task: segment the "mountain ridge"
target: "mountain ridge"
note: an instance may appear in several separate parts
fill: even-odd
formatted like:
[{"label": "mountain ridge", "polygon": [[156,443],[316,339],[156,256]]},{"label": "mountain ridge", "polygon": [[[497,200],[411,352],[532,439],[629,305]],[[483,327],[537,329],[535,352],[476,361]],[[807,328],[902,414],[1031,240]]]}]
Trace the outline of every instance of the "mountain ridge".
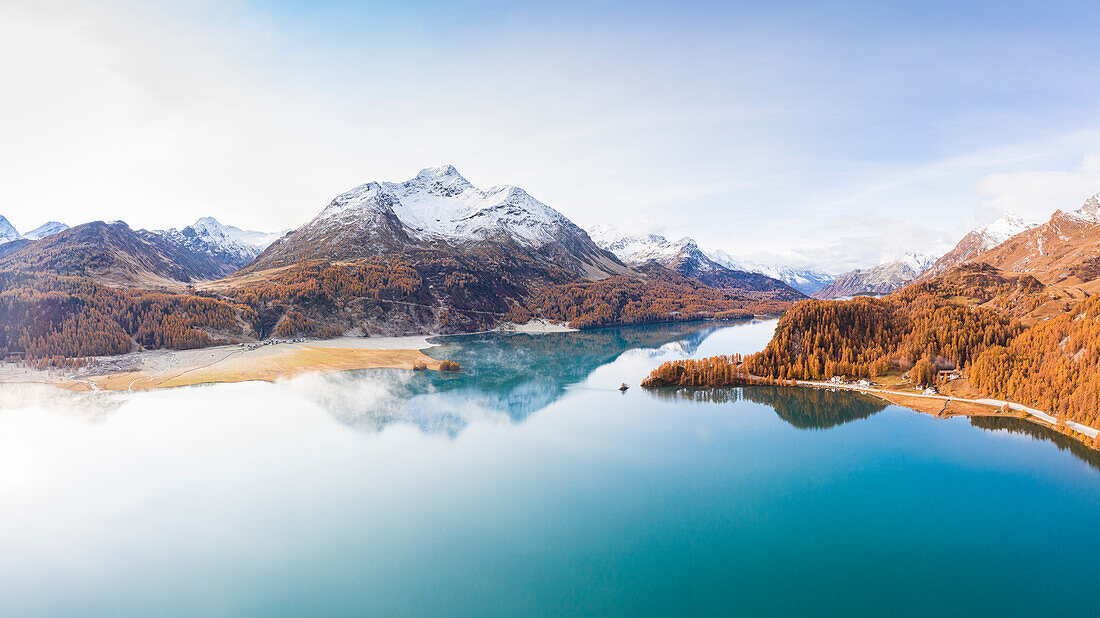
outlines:
[{"label": "mountain ridge", "polygon": [[612,254],[599,248],[584,231],[563,215],[517,187],[505,184],[482,190],[469,183],[452,165],[422,169],[414,178],[403,182],[368,182],[338,195],[313,219],[269,246],[249,268],[256,270],[284,265],[304,259],[354,259],[397,254],[420,250],[494,250],[522,254],[549,267],[559,268],[587,279],[597,279],[614,275],[636,275]]},{"label": "mountain ridge", "polygon": [[887,262],[883,262],[867,269],[855,269],[839,276],[832,282],[820,289],[814,296],[820,299],[834,299],[866,295],[885,295],[900,289],[930,267],[936,260],[930,255],[908,252],[902,256]]},{"label": "mountain ridge", "polygon": [[614,254],[629,265],[636,267],[653,262],[714,287],[742,294],[793,301],[804,299],[806,295],[782,281],[757,272],[729,268],[715,260],[700,248],[694,239],[685,237],[673,242],[658,234],[642,234],[624,235],[612,226],[594,226],[592,231],[598,245]]},{"label": "mountain ridge", "polygon": [[1029,222],[1010,212],[1006,212],[999,219],[971,230],[948,252],[935,261],[931,266],[913,280],[917,282],[924,281],[944,273],[986,251],[995,248],[1014,236],[1038,225],[1037,223]]}]

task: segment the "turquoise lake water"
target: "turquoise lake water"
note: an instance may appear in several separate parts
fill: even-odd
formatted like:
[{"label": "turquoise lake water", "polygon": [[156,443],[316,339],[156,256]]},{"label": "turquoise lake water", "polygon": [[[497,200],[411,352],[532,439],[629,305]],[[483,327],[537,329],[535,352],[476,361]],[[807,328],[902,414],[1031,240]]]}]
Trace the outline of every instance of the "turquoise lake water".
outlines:
[{"label": "turquoise lake water", "polygon": [[943,420],[853,394],[773,387],[648,392],[636,386],[655,365],[673,358],[756,351],[771,337],[773,320],[737,324],[689,323],[534,336],[497,334],[446,338],[428,354],[461,362],[460,376],[370,370],[269,383],[208,386],[124,395],[78,395],[38,389],[0,395],[0,615],[732,615],[1096,616],[1095,574],[1100,571],[1100,457],[1053,433],[1018,422]]}]

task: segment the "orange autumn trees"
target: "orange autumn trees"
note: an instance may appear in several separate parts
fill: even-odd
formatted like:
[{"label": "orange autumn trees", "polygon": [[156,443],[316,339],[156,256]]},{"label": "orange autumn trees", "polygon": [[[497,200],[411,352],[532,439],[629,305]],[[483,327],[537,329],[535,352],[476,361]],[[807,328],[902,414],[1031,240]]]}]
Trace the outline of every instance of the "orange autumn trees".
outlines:
[{"label": "orange autumn trees", "polygon": [[756,375],[777,379],[825,380],[837,375],[874,378],[894,367],[907,369],[924,357],[942,368],[964,366],[989,346],[1003,345],[1022,330],[1020,323],[991,310],[948,301],[928,294],[897,294],[883,299],[859,298],[848,301],[805,301],[792,307],[779,322],[775,336],[764,350],[746,360],[747,370]]},{"label": "orange autumn trees", "polygon": [[873,378],[886,374],[891,368],[908,369],[919,363],[923,372],[935,376],[937,368],[965,366],[990,346],[1004,345],[1023,330],[1018,322],[991,310],[948,301],[926,293],[899,294],[884,298],[859,297],[848,301],[803,301],[790,308],[779,321],[774,336],[763,351],[736,362],[727,357],[682,362],[653,372],[651,386],[663,381],[682,386],[718,386],[740,383],[749,375],[770,380],[827,380],[834,376]]},{"label": "orange autumn trees", "polygon": [[926,357],[917,361],[909,372],[909,377],[910,383],[920,386],[930,386],[934,384],[937,376],[937,368],[930,358]]},{"label": "orange autumn trees", "polygon": [[789,302],[767,299],[755,299],[714,289],[693,279],[668,271],[663,274],[652,273],[645,279],[623,276],[610,277],[597,281],[576,282],[555,286],[547,286],[539,290],[528,306],[534,314],[556,321],[565,321],[575,328],[581,329],[597,327],[707,318],[730,319],[751,317],[755,314],[776,314],[791,306]]},{"label": "orange autumn trees", "polygon": [[1027,329],[1005,346],[990,348],[977,357],[968,370],[968,377],[972,384],[987,394],[1058,414],[1065,419],[1100,428],[1100,297],[1090,297],[1078,305],[1073,311]]},{"label": "orange autumn trees", "polygon": [[1085,297],[1066,313],[1025,329],[1014,316],[1046,298],[1046,289],[1030,276],[1003,276],[986,265],[965,265],[938,279],[911,286],[883,299],[859,298],[847,301],[805,301],[792,307],[779,321],[775,335],[763,351],[738,362],[734,356],[663,364],[645,382],[654,386],[717,386],[743,383],[743,375],[778,380],[826,380],[836,375],[874,378],[894,369],[908,370],[911,384],[934,384],[938,369],[961,368],[971,385],[987,396],[1008,400],[1057,414],[1061,418],[1100,428],[1100,297]]},{"label": "orange autumn trees", "polygon": [[642,387],[663,387],[667,386],[692,387],[726,386],[751,383],[752,379],[743,368],[741,355],[722,355],[699,360],[689,359],[664,362],[643,381]]},{"label": "orange autumn trees", "polygon": [[220,300],[193,295],[184,295],[113,288],[96,283],[87,278],[40,273],[30,274],[0,269],[0,357],[26,360],[35,359],[119,354],[131,351],[136,346],[182,349],[206,346],[216,341],[216,333],[234,335],[242,332],[236,316],[247,309]]}]

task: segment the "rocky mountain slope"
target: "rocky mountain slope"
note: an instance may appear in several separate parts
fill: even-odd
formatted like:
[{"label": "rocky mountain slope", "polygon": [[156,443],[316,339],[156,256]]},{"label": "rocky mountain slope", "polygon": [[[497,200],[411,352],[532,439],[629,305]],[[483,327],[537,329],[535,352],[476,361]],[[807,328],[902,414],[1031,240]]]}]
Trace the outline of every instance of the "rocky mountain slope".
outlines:
[{"label": "rocky mountain slope", "polygon": [[1010,238],[1036,226],[1036,223],[1028,222],[1013,213],[1005,213],[1001,218],[989,224],[976,228],[963,237],[953,249],[939,258],[932,266],[918,276],[915,281],[924,281],[942,274],[982,253],[1000,245]]},{"label": "rocky mountain slope", "polygon": [[1047,285],[1080,286],[1087,291],[1100,286],[1100,193],[1087,199],[1081,207],[1073,211],[1056,211],[1046,223],[1028,229],[1009,238],[997,246],[974,257],[973,260],[991,265],[1004,271],[1028,274]]},{"label": "rocky mountain slope", "polygon": [[935,261],[935,257],[914,253],[907,253],[898,259],[883,263],[867,269],[856,269],[843,274],[817,292],[814,296],[821,299],[845,298],[862,295],[883,295],[888,294],[904,286],[930,267]]}]

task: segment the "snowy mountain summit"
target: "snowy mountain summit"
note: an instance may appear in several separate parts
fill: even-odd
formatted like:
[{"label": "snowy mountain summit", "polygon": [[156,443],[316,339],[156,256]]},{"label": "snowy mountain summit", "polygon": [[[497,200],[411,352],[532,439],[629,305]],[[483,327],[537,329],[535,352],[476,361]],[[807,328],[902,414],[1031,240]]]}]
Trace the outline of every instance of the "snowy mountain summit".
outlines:
[{"label": "snowy mountain summit", "polygon": [[236,268],[246,265],[254,259],[281,235],[241,229],[237,227],[223,224],[212,217],[202,217],[193,224],[182,229],[159,230],[153,233],[194,252],[206,254]]},{"label": "snowy mountain summit", "polygon": [[9,242],[20,239],[22,237],[15,228],[4,216],[0,215],[0,244]]},{"label": "snowy mountain summit", "polygon": [[937,257],[932,255],[914,252],[907,252],[892,262],[903,264],[907,268],[914,273],[914,276],[921,274],[935,263]]},{"label": "snowy mountain summit", "polygon": [[695,272],[717,271],[724,268],[700,249],[694,239],[686,237],[671,243],[666,237],[656,234],[622,234],[609,225],[597,225],[590,230],[590,235],[599,246],[613,253],[626,263],[639,264],[651,261],[655,261],[667,266],[675,262],[687,260],[692,262]]},{"label": "snowy mountain summit", "polygon": [[630,270],[596,245],[585,232],[562,214],[533,197],[519,187],[504,185],[482,189],[473,185],[451,165],[422,169],[414,178],[401,182],[368,182],[339,195],[311,221],[270,247],[261,257],[261,267],[285,264],[306,258],[323,259],[347,259],[380,255],[399,254],[414,250],[455,248],[465,250],[489,244],[525,254],[534,259],[589,278],[597,279],[614,274],[630,274]]},{"label": "snowy mountain summit", "polygon": [[1013,236],[1036,226],[1037,223],[1026,221],[1014,213],[1007,212],[994,222],[976,228],[973,232],[980,241],[976,248],[978,252],[984,251],[1000,245]]},{"label": "snowy mountain summit", "polygon": [[1100,222],[1100,192],[1089,197],[1080,208],[1070,214],[1073,216],[1092,222]]},{"label": "snowy mountain summit", "polygon": [[25,233],[22,237],[31,240],[38,240],[65,230],[70,227],[66,224],[55,221],[50,221],[32,230]]},{"label": "snowy mountain summit", "polygon": [[474,186],[451,165],[422,169],[414,178],[404,182],[369,182],[340,195],[312,222],[333,225],[356,224],[375,216],[393,214],[398,218],[409,236],[422,241],[443,240],[453,243],[461,243],[507,237],[521,245],[536,247],[556,241],[563,228],[576,228],[567,218],[528,194],[523,189],[509,185],[496,186],[483,190]]}]

